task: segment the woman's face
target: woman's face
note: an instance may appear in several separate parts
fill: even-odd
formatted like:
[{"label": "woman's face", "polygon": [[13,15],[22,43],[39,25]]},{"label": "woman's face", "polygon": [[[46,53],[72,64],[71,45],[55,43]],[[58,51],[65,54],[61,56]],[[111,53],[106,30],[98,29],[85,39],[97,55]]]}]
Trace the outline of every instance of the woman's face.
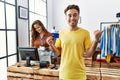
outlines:
[{"label": "woman's face", "polygon": [[44,30],[42,28],[39,24],[35,24],[34,27],[37,32],[40,33]]}]

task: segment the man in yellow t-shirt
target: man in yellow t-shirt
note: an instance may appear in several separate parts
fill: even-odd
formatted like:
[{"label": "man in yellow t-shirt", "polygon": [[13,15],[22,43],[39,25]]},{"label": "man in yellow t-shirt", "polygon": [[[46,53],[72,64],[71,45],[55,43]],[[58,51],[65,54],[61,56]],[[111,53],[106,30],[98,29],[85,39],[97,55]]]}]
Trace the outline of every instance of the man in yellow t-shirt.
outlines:
[{"label": "man in yellow t-shirt", "polygon": [[66,16],[66,20],[67,20],[69,26],[68,29],[61,30],[59,33],[59,37],[56,41],[55,47],[54,45],[54,41],[53,43],[52,37],[50,37],[47,39],[47,43],[51,46],[52,50],[56,53],[57,56],[61,55],[61,59],[60,68],[59,76],[60,80],[86,80],[86,73],[84,61],[83,56],[84,52],[85,54],[86,52],[87,56],[92,56],[95,50],[100,37],[102,33],[102,31],[97,30],[94,32],[95,38],[93,42],[91,42],[90,37],[90,35],[88,31],[82,28],[77,26],[77,25],[79,18],[79,12],[80,14],[79,8],[78,6],[73,4],[74,5],[68,5],[64,12]]}]

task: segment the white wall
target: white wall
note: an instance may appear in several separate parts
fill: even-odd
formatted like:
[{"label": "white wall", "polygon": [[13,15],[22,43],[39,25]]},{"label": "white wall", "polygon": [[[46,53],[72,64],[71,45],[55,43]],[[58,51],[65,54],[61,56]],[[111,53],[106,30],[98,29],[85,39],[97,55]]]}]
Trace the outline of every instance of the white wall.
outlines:
[{"label": "white wall", "polygon": [[53,26],[54,26],[53,23],[53,14],[52,16],[53,12],[53,3],[52,2],[54,1],[50,0],[47,0],[47,8],[48,12],[47,10],[48,14],[47,12],[48,20],[48,26],[47,27],[49,31],[50,31]]},{"label": "white wall", "polygon": [[[93,34],[94,30],[99,29],[100,27],[100,22],[109,21],[110,23],[110,21],[114,22],[112,21],[117,21],[116,17],[115,16],[117,12],[120,12],[120,0],[91,0],[93,1],[89,0],[47,0],[48,8],[48,30],[50,31],[53,26],[56,26],[56,30],[58,31],[62,29],[67,27],[67,23],[65,19],[64,10],[68,4],[75,4],[79,5],[80,9],[80,15],[82,18],[81,24],[79,24],[79,26],[84,28],[90,31],[91,35],[92,39],[93,38]],[[28,40],[28,20],[19,19],[18,17],[18,31],[19,35],[18,33],[19,41],[19,46],[27,46],[29,45]],[[17,0],[18,2],[17,1],[18,6],[20,5],[27,8],[28,6],[28,0]]]},{"label": "white wall", "polygon": [[68,4],[75,4],[79,5],[80,9],[80,14],[82,20],[80,25],[79,23],[79,26],[84,28],[90,31],[91,35],[92,39],[93,38],[93,34],[94,30],[99,29],[100,29],[100,22],[112,22],[119,21],[116,18],[116,13],[119,12],[120,12],[120,0],[52,0],[53,6],[52,5],[53,9],[52,7],[53,15],[52,13],[53,22],[53,26],[56,26],[56,29],[59,30],[65,28],[67,25],[67,23],[65,19],[64,10]]},{"label": "white wall", "polygon": [[[29,46],[29,41],[28,38],[29,40],[28,32],[29,34],[28,29],[28,20],[26,20],[18,18],[18,34],[19,46]],[[27,8],[28,8],[28,0],[17,0],[17,5],[20,6]]]}]

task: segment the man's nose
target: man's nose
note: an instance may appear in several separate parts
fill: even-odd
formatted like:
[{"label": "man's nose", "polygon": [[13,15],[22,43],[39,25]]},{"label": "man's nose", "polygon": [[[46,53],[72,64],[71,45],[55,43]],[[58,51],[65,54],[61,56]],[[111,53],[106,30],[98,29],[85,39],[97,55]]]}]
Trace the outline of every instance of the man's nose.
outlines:
[{"label": "man's nose", "polygon": [[72,16],[71,15],[71,19],[74,19],[76,17]]}]

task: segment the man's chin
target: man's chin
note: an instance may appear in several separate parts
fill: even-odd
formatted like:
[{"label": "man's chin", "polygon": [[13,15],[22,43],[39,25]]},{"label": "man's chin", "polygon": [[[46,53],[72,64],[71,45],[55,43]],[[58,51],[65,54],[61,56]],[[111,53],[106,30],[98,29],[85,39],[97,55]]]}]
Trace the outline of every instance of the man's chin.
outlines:
[{"label": "man's chin", "polygon": [[70,24],[70,26],[74,26],[73,27],[77,25],[75,24]]}]

